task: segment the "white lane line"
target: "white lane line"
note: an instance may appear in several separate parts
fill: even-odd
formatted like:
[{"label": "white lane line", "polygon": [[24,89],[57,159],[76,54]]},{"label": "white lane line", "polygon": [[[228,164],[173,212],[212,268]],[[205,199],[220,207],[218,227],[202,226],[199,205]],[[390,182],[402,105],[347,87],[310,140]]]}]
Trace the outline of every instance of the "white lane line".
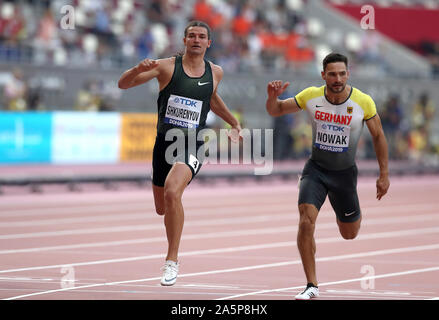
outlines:
[{"label": "white lane line", "polygon": [[[79,214],[84,213],[88,214],[95,213],[106,213],[115,211],[122,215],[125,212],[139,211],[148,212],[155,212],[154,206],[151,206],[151,201],[147,202],[145,201],[142,203],[132,203],[124,204],[126,203],[92,204],[85,206],[59,206],[47,208],[8,209],[1,213],[1,217],[18,217],[27,218],[36,216],[35,222],[41,220],[40,214],[46,216],[69,214]],[[187,206],[187,210],[200,212],[200,214],[212,209],[208,204],[204,205],[194,205],[190,203]],[[242,203],[234,202],[226,202],[222,201],[222,208],[228,208],[243,207]],[[246,207],[257,207],[259,206],[253,203],[249,203]],[[279,201],[272,201],[271,205],[279,205]],[[284,207],[288,206],[291,204],[285,203]]]},{"label": "white lane line", "polygon": [[[20,221],[0,222],[0,227],[19,227],[53,225],[96,222],[117,221],[129,220],[137,218],[140,220],[157,220],[159,217],[152,208],[148,209],[151,211],[144,210],[146,211],[135,213],[125,213],[129,211],[121,208],[119,214],[80,217],[68,218],[46,219],[40,219]],[[220,208],[206,208],[190,209],[190,216],[205,216],[208,209],[209,214],[221,213],[221,215],[228,215],[244,213],[250,212],[265,212],[267,211],[266,207],[261,207],[260,205],[250,206],[235,205],[231,206],[225,205]],[[274,211],[283,211],[290,210],[291,206],[287,203],[283,204],[275,204],[268,206]],[[90,214],[94,213],[91,209],[86,211]]]},{"label": "white lane line", "polygon": [[[162,230],[164,223],[155,223],[153,224],[141,224],[112,227],[86,228],[56,231],[34,232],[14,234],[8,234],[0,235],[0,240],[39,238],[42,237],[53,237],[71,235],[93,234],[102,233],[111,233],[131,231]],[[293,214],[289,211],[279,211],[276,214],[238,217],[234,217],[215,219],[206,219],[195,221],[189,221],[185,222],[185,227],[218,225],[239,224],[248,224],[262,222],[285,221],[297,221],[299,215]],[[432,221],[439,220],[439,216],[436,214],[417,215],[405,217],[381,217],[388,212],[395,212],[396,208],[392,206],[385,208],[380,208],[380,217],[365,220],[363,225],[389,223],[399,223],[423,221]],[[261,211],[266,213],[267,208],[261,207],[252,211],[256,212]],[[242,208],[233,212],[234,214],[248,209],[249,208]],[[331,210],[322,210],[321,214],[325,215]],[[317,224],[317,230],[323,225]],[[433,209],[437,209],[436,205]]]},{"label": "white lane line", "polygon": [[[106,206],[102,205],[92,205],[88,207],[59,207],[48,209],[33,209],[33,211],[41,211],[49,214],[52,209],[57,214],[66,213],[74,214],[87,212],[87,216],[72,217],[66,218],[26,219],[23,221],[0,222],[0,227],[19,227],[53,225],[57,225],[65,223],[83,223],[103,221],[123,221],[125,217],[128,220],[138,218],[144,220],[157,218],[153,207],[142,205],[135,205],[134,204],[121,206],[115,205]],[[245,205],[233,203],[229,204],[222,204],[221,208],[193,207],[188,206],[187,210],[191,216],[205,216],[207,209],[210,214],[221,213],[222,215],[227,214],[243,213],[265,211],[269,208],[270,211],[275,212],[281,210],[290,212],[293,214],[298,210],[291,208],[291,203],[282,203],[284,204],[264,202],[263,206],[257,203]],[[362,206],[363,211],[366,215],[379,213],[385,210],[392,212],[410,212],[414,210],[423,211],[437,209],[437,203],[421,203],[423,204],[396,205]],[[21,215],[17,212],[8,213],[2,212],[0,217],[16,217]],[[105,215],[89,216],[98,213],[108,213],[118,211],[119,213]],[[324,214],[333,210],[324,208],[320,215]]]},{"label": "white lane line", "polygon": [[[46,215],[48,210],[52,210],[53,206],[58,206],[61,201],[65,207],[84,207],[79,209],[85,209],[89,206],[96,206],[109,209],[114,206],[147,205],[153,201],[151,190],[143,190],[138,192],[130,190],[126,192],[123,191],[115,193],[111,192],[96,192],[84,194],[46,194],[34,196],[28,195],[19,196],[15,195],[11,197],[3,196],[0,205],[0,213],[6,213],[9,209],[21,210],[24,215],[27,209],[31,217],[35,209],[40,210],[41,214]],[[226,188],[215,188],[206,190],[206,188],[195,188],[186,193],[183,200],[188,201],[199,198],[200,192],[209,196],[215,193],[215,197],[224,197],[239,202],[239,200],[248,195],[252,197],[267,196],[267,191],[266,186],[254,187],[256,186],[236,187],[232,187]],[[407,180],[393,177],[394,181],[393,188],[397,189],[407,186],[414,186],[419,185],[423,187],[430,186],[434,187],[438,185],[437,181],[417,178],[415,180],[407,178]],[[281,194],[280,198],[297,196],[298,190],[295,183],[280,185],[281,186],[270,185],[270,191],[276,194]],[[359,179],[359,192],[369,192],[369,189],[374,189],[374,179]],[[21,204],[29,202],[29,196],[31,199],[32,207]],[[369,204],[365,201],[361,203],[362,207]],[[411,206],[416,199],[412,199],[411,203],[406,203]],[[385,205],[387,200],[383,200],[380,204]],[[230,190],[237,190],[237,192],[230,192]],[[12,216],[17,216],[16,211]],[[295,199],[292,204],[296,205]],[[401,207],[406,204],[400,203]],[[376,201],[372,201],[369,203],[376,203]]]},{"label": "white lane line", "polygon": [[409,296],[412,294],[409,292],[393,291],[375,290],[371,289],[359,290],[346,289],[348,290],[332,289],[326,289],[326,293],[338,295],[343,295],[345,296],[346,294],[350,295],[354,294],[361,295],[382,296]]},{"label": "white lane line", "polygon": [[[9,207],[2,207],[0,202],[0,212],[3,217],[27,217],[43,215],[53,215],[81,213],[85,211],[107,212],[116,210],[121,211],[148,209],[154,212],[153,199],[147,193],[144,197],[130,201],[123,197],[115,198],[120,200],[116,202],[112,202],[109,195],[105,196],[102,203],[97,203],[95,199],[85,202],[79,202],[80,200],[67,203],[59,200],[54,195],[55,204],[44,208],[44,204],[36,204],[32,207],[18,208],[16,203],[12,203]],[[193,198],[199,199],[199,191],[192,191],[184,195],[183,203],[186,204],[188,209],[204,209],[204,212],[212,207],[204,203],[200,204],[195,202]],[[239,190],[240,194],[223,194],[227,198],[221,202],[223,206],[238,207],[243,206],[242,200],[245,195],[241,194],[243,190]],[[277,198],[267,197],[267,202],[274,205],[279,203],[279,200],[286,195],[276,194]],[[284,193],[291,197],[291,190],[284,189]],[[255,205],[249,201],[246,205]],[[216,191],[215,198],[219,195]],[[256,196],[253,193],[252,197]],[[264,193],[266,196],[266,189]],[[208,191],[212,193],[213,191]]]},{"label": "white lane line", "polygon": [[67,214],[80,214],[97,213],[120,212],[145,211],[149,210],[153,211],[154,207],[146,201],[142,203],[114,203],[102,204],[76,205],[53,206],[46,208],[37,207],[22,209],[2,209],[1,216],[5,218],[10,217],[14,218],[19,217],[27,220],[31,217],[36,217],[34,221],[39,219],[42,215],[47,216]]},{"label": "white lane line", "polygon": [[[26,253],[47,251],[56,250],[62,250],[86,248],[116,246],[137,244],[146,243],[153,243],[166,241],[165,237],[152,237],[150,238],[145,238],[116,241],[109,241],[55,246],[39,247],[16,249],[0,250],[0,255],[5,254]],[[190,240],[227,237],[268,234],[273,234],[298,231],[295,224],[290,227],[258,228],[246,230],[239,230],[211,233],[183,234],[182,240]],[[425,221],[434,221],[439,220],[437,213],[403,218],[384,218],[370,219],[364,222],[362,226],[375,225],[381,225],[386,223],[397,224]],[[435,233],[437,229],[433,227],[431,228],[422,228],[413,229],[417,234],[430,233]],[[322,223],[317,226],[317,231],[322,230],[330,229],[334,228],[334,222],[329,223]],[[401,235],[410,235],[413,230],[399,230]],[[155,229],[159,229],[163,228],[163,224],[157,224]],[[192,222],[187,222],[186,227],[192,226]],[[366,235],[360,233],[359,237],[360,239]],[[235,224],[237,220],[232,220],[230,223]],[[213,221],[216,225],[218,223]]]},{"label": "white lane line", "polygon": [[[151,238],[145,238],[128,240],[91,243],[82,244],[66,245],[44,247],[26,248],[21,249],[1,250],[0,254],[24,253],[31,252],[35,252],[51,250],[59,250],[70,249],[85,248],[105,246],[115,245],[114,246],[122,245],[159,242],[167,239],[164,237],[153,237]],[[293,232],[297,230],[297,227],[293,226],[289,227],[261,228],[255,229],[230,231],[213,233],[201,234],[200,233],[183,235],[182,240],[201,239],[234,236],[240,236],[262,234],[273,234],[285,232]],[[333,227],[333,223],[321,225],[325,228]],[[162,223],[156,227],[159,228],[163,228]],[[189,222],[186,226],[191,225]]]},{"label": "white lane line", "polygon": [[[72,266],[72,267],[115,263],[126,262],[164,258],[165,254],[153,254],[155,255],[140,256],[124,258],[100,260],[74,263],[66,263],[54,265],[41,266],[18,268],[14,269],[0,270],[0,274],[5,273],[48,269],[61,268],[66,265]],[[223,248],[190,251],[179,253],[179,256],[193,256],[232,252],[237,252],[272,248],[295,247],[297,242],[293,241],[286,241],[284,242],[277,242],[273,243],[252,245]],[[405,236],[426,234],[439,232],[439,227],[434,228],[418,229],[392,231],[394,232],[384,232],[367,234],[360,237],[355,241],[385,238],[391,238]],[[346,241],[338,236],[319,239],[316,239],[316,243],[333,243],[342,242]]]},{"label": "white lane line", "polygon": [[[332,256],[316,259],[316,261],[334,261],[371,256],[385,255],[397,253],[404,253],[439,249],[439,244],[432,244],[434,245],[417,246],[382,250],[361,252],[360,253]],[[223,269],[184,274],[180,274],[179,278],[210,275],[214,274],[238,272],[252,270],[301,264],[301,260],[293,260],[295,261],[290,261],[267,264],[249,266],[237,268]],[[88,288],[100,286],[108,286],[139,282],[155,281],[160,279],[160,277],[149,278],[129,280],[95,284],[57,289],[37,292],[23,295],[6,298],[5,300],[12,300],[41,295]],[[235,295],[221,298],[219,300],[231,299],[231,298],[270,292],[282,291],[294,289],[303,288],[303,286],[257,291],[239,295]],[[374,278],[380,278],[399,275],[439,270],[439,266],[432,268],[419,269],[376,276]],[[374,277],[362,277],[360,278],[331,282],[320,284],[321,285],[337,284],[364,280],[373,279]]]},{"label": "white lane line", "polygon": [[[70,235],[91,234],[115,232],[135,231],[143,230],[141,231],[162,229],[164,228],[163,223],[153,223],[155,224],[132,225],[111,227],[91,228],[86,228],[67,230],[42,232],[0,235],[0,240],[9,239],[18,239],[33,238]],[[194,221],[189,221],[185,222],[185,226],[202,226],[221,225],[247,223],[246,224],[252,223],[275,221],[291,220],[295,217],[287,212],[277,214],[227,218],[213,219],[209,219]]]},{"label": "white lane line", "polygon": [[0,228],[25,227],[50,226],[52,225],[69,224],[79,223],[102,222],[110,222],[130,220],[145,220],[150,217],[156,218],[154,216],[147,214],[149,212],[145,211],[144,213],[121,213],[110,215],[101,216],[79,217],[72,218],[50,219],[42,219],[22,221],[0,222]]},{"label": "white lane line", "polygon": [[[427,272],[439,271],[439,266],[427,268],[420,269],[408,270],[400,272],[389,273],[385,274],[370,276],[365,276],[358,278],[349,279],[337,281],[323,283],[319,283],[319,287],[333,285],[350,283],[355,282],[364,281],[374,279],[379,279],[384,278],[401,276]],[[305,287],[304,286],[298,286],[292,287],[263,290],[246,293],[229,296],[216,299],[217,300],[226,300],[244,297],[244,296],[259,295],[267,293],[286,291],[291,290],[302,289]]]},{"label": "white lane line", "polygon": [[[58,250],[64,250],[86,248],[115,246],[150,243],[165,242],[167,237],[161,236],[159,237],[141,238],[128,240],[114,241],[110,241],[90,243],[67,245],[40,247],[18,249],[6,250],[1,250],[0,254],[6,254],[25,253]],[[183,235],[182,240],[192,240],[218,238],[237,237],[251,235],[262,235],[284,233],[289,232],[293,232],[298,228],[286,226],[287,227],[263,228],[229,231],[212,233],[213,232],[205,233],[189,234]]]}]

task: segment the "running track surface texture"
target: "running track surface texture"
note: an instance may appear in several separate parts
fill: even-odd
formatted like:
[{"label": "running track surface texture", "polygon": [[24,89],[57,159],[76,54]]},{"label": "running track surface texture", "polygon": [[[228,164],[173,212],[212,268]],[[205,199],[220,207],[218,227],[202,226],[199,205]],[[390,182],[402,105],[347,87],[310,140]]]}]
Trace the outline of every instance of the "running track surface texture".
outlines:
[{"label": "running track surface texture", "polygon": [[[54,190],[40,194],[22,193],[0,195],[0,298],[8,300],[24,299],[53,300],[265,300],[292,300],[306,283],[296,243],[298,220],[297,200],[298,190],[296,180],[227,183],[199,184],[195,180],[184,193],[185,222],[180,249],[180,273],[177,283],[170,287],[162,287],[159,283],[167,246],[163,217],[155,214],[151,188],[120,187],[117,191],[87,185],[80,193]],[[321,295],[317,300],[343,299],[360,300],[439,299],[439,177],[439,176],[405,176],[392,178],[389,192],[380,202],[375,199],[375,178],[362,176],[357,183],[363,215],[362,225],[359,236],[354,240],[344,240],[339,234],[334,214],[327,199],[319,215],[316,228],[317,272]]]}]

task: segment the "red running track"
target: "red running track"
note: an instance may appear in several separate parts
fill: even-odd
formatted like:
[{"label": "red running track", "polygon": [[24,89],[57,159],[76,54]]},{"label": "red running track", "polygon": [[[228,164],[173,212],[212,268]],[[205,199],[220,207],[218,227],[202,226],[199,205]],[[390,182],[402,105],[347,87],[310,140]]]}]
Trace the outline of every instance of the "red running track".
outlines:
[{"label": "red running track", "polygon": [[[194,181],[185,192],[183,199],[186,217],[180,251],[180,274],[177,283],[171,287],[160,287],[159,280],[167,245],[162,216],[155,215],[151,190],[127,188],[116,190],[89,189],[79,193],[51,192],[40,194],[7,194],[0,197],[0,299],[70,299],[215,300],[244,299],[259,300],[289,300],[305,286],[305,278],[296,244],[298,215],[297,206],[297,181],[273,181],[259,183],[217,184],[207,187]],[[379,202],[375,198],[375,181],[371,178],[360,178],[358,184],[363,220],[360,235],[354,240],[343,240],[339,234],[334,215],[327,200],[318,218],[316,232],[317,256],[317,269],[321,295],[320,299],[439,299],[439,287],[439,176],[392,177],[389,194]]]}]

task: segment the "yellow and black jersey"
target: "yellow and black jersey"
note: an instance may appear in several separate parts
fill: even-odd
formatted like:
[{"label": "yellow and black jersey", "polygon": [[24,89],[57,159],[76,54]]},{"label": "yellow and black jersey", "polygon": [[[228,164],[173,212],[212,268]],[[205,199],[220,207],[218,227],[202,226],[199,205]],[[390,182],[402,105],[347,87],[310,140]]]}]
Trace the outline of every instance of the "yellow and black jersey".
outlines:
[{"label": "yellow and black jersey", "polygon": [[357,146],[364,124],[364,122],[374,117],[377,113],[375,104],[372,98],[368,95],[353,87],[347,99],[343,102],[339,104],[333,104],[328,101],[325,94],[326,86],[320,87],[310,87],[305,89],[296,95],[295,98],[297,105],[308,113],[312,123],[312,138],[313,142],[311,158],[319,165],[329,170],[340,170],[345,169],[354,165]]}]

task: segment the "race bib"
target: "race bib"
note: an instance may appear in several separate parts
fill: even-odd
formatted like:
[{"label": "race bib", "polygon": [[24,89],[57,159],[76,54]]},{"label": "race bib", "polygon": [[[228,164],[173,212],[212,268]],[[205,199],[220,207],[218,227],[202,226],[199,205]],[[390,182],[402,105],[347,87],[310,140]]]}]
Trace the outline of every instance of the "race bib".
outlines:
[{"label": "race bib", "polygon": [[333,152],[344,152],[348,150],[349,142],[350,131],[350,127],[342,125],[316,121],[316,132],[315,145],[318,149]]},{"label": "race bib", "polygon": [[170,95],[168,100],[166,112],[164,122],[170,124],[180,127],[187,128],[197,128],[199,125],[203,101],[192,99],[175,95]]}]

